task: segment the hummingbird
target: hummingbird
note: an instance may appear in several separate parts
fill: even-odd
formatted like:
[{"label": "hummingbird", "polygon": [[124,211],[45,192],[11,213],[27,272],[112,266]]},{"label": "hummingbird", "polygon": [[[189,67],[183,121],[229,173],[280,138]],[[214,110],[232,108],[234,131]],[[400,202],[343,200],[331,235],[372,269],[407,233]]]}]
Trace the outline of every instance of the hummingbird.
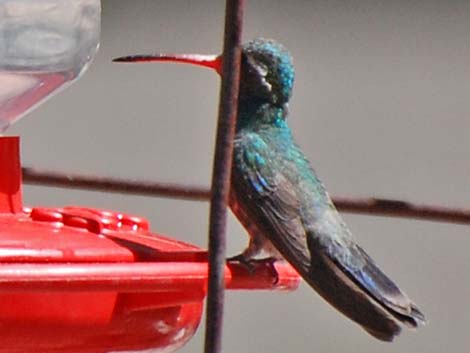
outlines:
[{"label": "hummingbird", "polygon": [[[291,54],[279,43],[271,39],[257,38],[242,46],[237,119],[233,153],[229,206],[249,234],[249,244],[243,252],[234,258],[247,265],[263,253],[274,259],[288,261],[311,287],[330,304],[377,339],[391,342],[401,331],[402,324],[412,328],[425,323],[425,317],[415,304],[389,277],[382,272],[371,257],[358,245],[310,163],[296,143],[287,121],[289,100],[292,94],[294,79],[294,68]],[[194,55],[154,54],[122,57],[113,61],[118,62],[143,62],[166,61],[188,63],[208,67],[221,74],[222,56],[210,55]]]}]

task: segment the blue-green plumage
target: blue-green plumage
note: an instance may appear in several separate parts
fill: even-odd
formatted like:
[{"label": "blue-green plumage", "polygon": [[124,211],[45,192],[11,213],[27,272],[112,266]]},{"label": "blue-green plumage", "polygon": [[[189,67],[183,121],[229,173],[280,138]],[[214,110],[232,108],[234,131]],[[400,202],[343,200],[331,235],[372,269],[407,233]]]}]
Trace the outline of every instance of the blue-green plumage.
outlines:
[{"label": "blue-green plumage", "polygon": [[[356,243],[349,230],[334,206],[324,187],[302,152],[296,144],[286,120],[288,113],[287,105],[292,93],[294,74],[291,56],[283,46],[272,40],[256,39],[243,46],[237,124],[234,144],[230,199],[230,206],[250,235],[249,246],[237,258],[247,263],[263,251],[274,258],[283,258],[293,265],[302,277],[327,301],[378,339],[390,341],[401,331],[399,323],[412,327],[424,322],[424,316],[410,299],[376,266],[374,262]],[[176,61],[206,66],[221,72],[221,57],[194,55],[145,55],[120,58],[115,61]]]},{"label": "blue-green plumage", "polygon": [[241,255],[246,261],[255,257],[261,250],[267,250],[268,254],[277,256],[281,255],[295,267],[306,281],[328,301],[347,316],[361,325],[370,333],[380,339],[389,341],[400,332],[399,321],[413,327],[425,319],[414,303],[385,275],[380,271],[373,261],[355,242],[349,230],[332,203],[323,185],[314,172],[305,156],[295,143],[290,129],[286,122],[288,101],[292,91],[294,72],[290,55],[280,44],[270,40],[257,39],[244,46],[243,51],[238,112],[238,121],[234,146],[231,188],[231,205],[234,212],[250,233],[251,238],[249,246]]}]

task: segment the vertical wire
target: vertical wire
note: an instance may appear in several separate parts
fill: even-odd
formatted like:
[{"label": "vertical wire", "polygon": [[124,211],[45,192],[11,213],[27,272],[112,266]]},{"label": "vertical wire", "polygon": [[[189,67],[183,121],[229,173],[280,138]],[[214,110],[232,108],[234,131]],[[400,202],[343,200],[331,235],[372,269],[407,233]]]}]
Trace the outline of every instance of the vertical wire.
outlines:
[{"label": "vertical wire", "polygon": [[220,353],[222,348],[223,311],[224,307],[224,268],[225,264],[227,207],[230,188],[230,179],[232,159],[232,153],[237,111],[241,55],[241,41],[243,17],[244,0],[226,0],[226,6],[223,57],[222,62],[222,80],[220,93],[219,112],[212,176],[209,230],[209,278],[206,314],[205,353]]}]

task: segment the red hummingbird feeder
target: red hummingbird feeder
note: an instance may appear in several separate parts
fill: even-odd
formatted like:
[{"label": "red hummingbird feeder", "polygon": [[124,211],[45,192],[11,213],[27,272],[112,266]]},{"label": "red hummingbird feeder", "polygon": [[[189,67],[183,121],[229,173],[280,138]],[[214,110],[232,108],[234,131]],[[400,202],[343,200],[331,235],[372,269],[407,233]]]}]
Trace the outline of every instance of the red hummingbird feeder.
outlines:
[{"label": "red hummingbird feeder", "polygon": [[[171,352],[185,344],[194,334],[200,321],[208,278],[207,252],[201,248],[151,232],[148,221],[143,218],[118,212],[80,207],[47,208],[43,207],[24,208],[22,204],[21,168],[18,137],[0,137],[0,323],[0,352],[17,353],[50,353],[54,352],[67,353],[138,351],[156,349],[160,352]],[[281,263],[258,262],[252,274],[240,264],[230,263],[225,267],[226,289],[294,290],[300,282],[297,274],[289,265]]]}]

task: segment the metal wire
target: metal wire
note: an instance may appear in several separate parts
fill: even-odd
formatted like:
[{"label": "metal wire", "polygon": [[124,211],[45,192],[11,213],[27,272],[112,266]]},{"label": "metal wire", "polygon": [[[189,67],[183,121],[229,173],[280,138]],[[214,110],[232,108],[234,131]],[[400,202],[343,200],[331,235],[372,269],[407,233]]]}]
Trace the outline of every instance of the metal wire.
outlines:
[{"label": "metal wire", "polygon": [[[24,167],[23,172],[23,180],[26,184],[65,188],[70,188],[108,192],[155,197],[175,198],[193,201],[209,201],[211,192],[207,187],[174,183],[164,183],[156,181],[147,181],[143,180],[115,178],[63,172],[57,172],[28,167]],[[333,196],[333,202],[340,211],[344,212],[394,217],[411,218],[432,221],[465,224],[470,224],[470,209],[446,207],[434,205],[421,204],[407,201],[368,197],[359,198],[351,197]]]},{"label": "metal wire", "polygon": [[232,151],[237,111],[241,55],[241,35],[242,31],[244,0],[227,0],[226,4],[224,42],[222,65],[222,80],[219,104],[219,112],[212,178],[210,214],[209,225],[209,275],[207,305],[206,312],[205,353],[220,353],[222,349],[222,337],[224,298],[224,268],[225,264],[227,207],[230,188],[230,178],[232,159]]}]

